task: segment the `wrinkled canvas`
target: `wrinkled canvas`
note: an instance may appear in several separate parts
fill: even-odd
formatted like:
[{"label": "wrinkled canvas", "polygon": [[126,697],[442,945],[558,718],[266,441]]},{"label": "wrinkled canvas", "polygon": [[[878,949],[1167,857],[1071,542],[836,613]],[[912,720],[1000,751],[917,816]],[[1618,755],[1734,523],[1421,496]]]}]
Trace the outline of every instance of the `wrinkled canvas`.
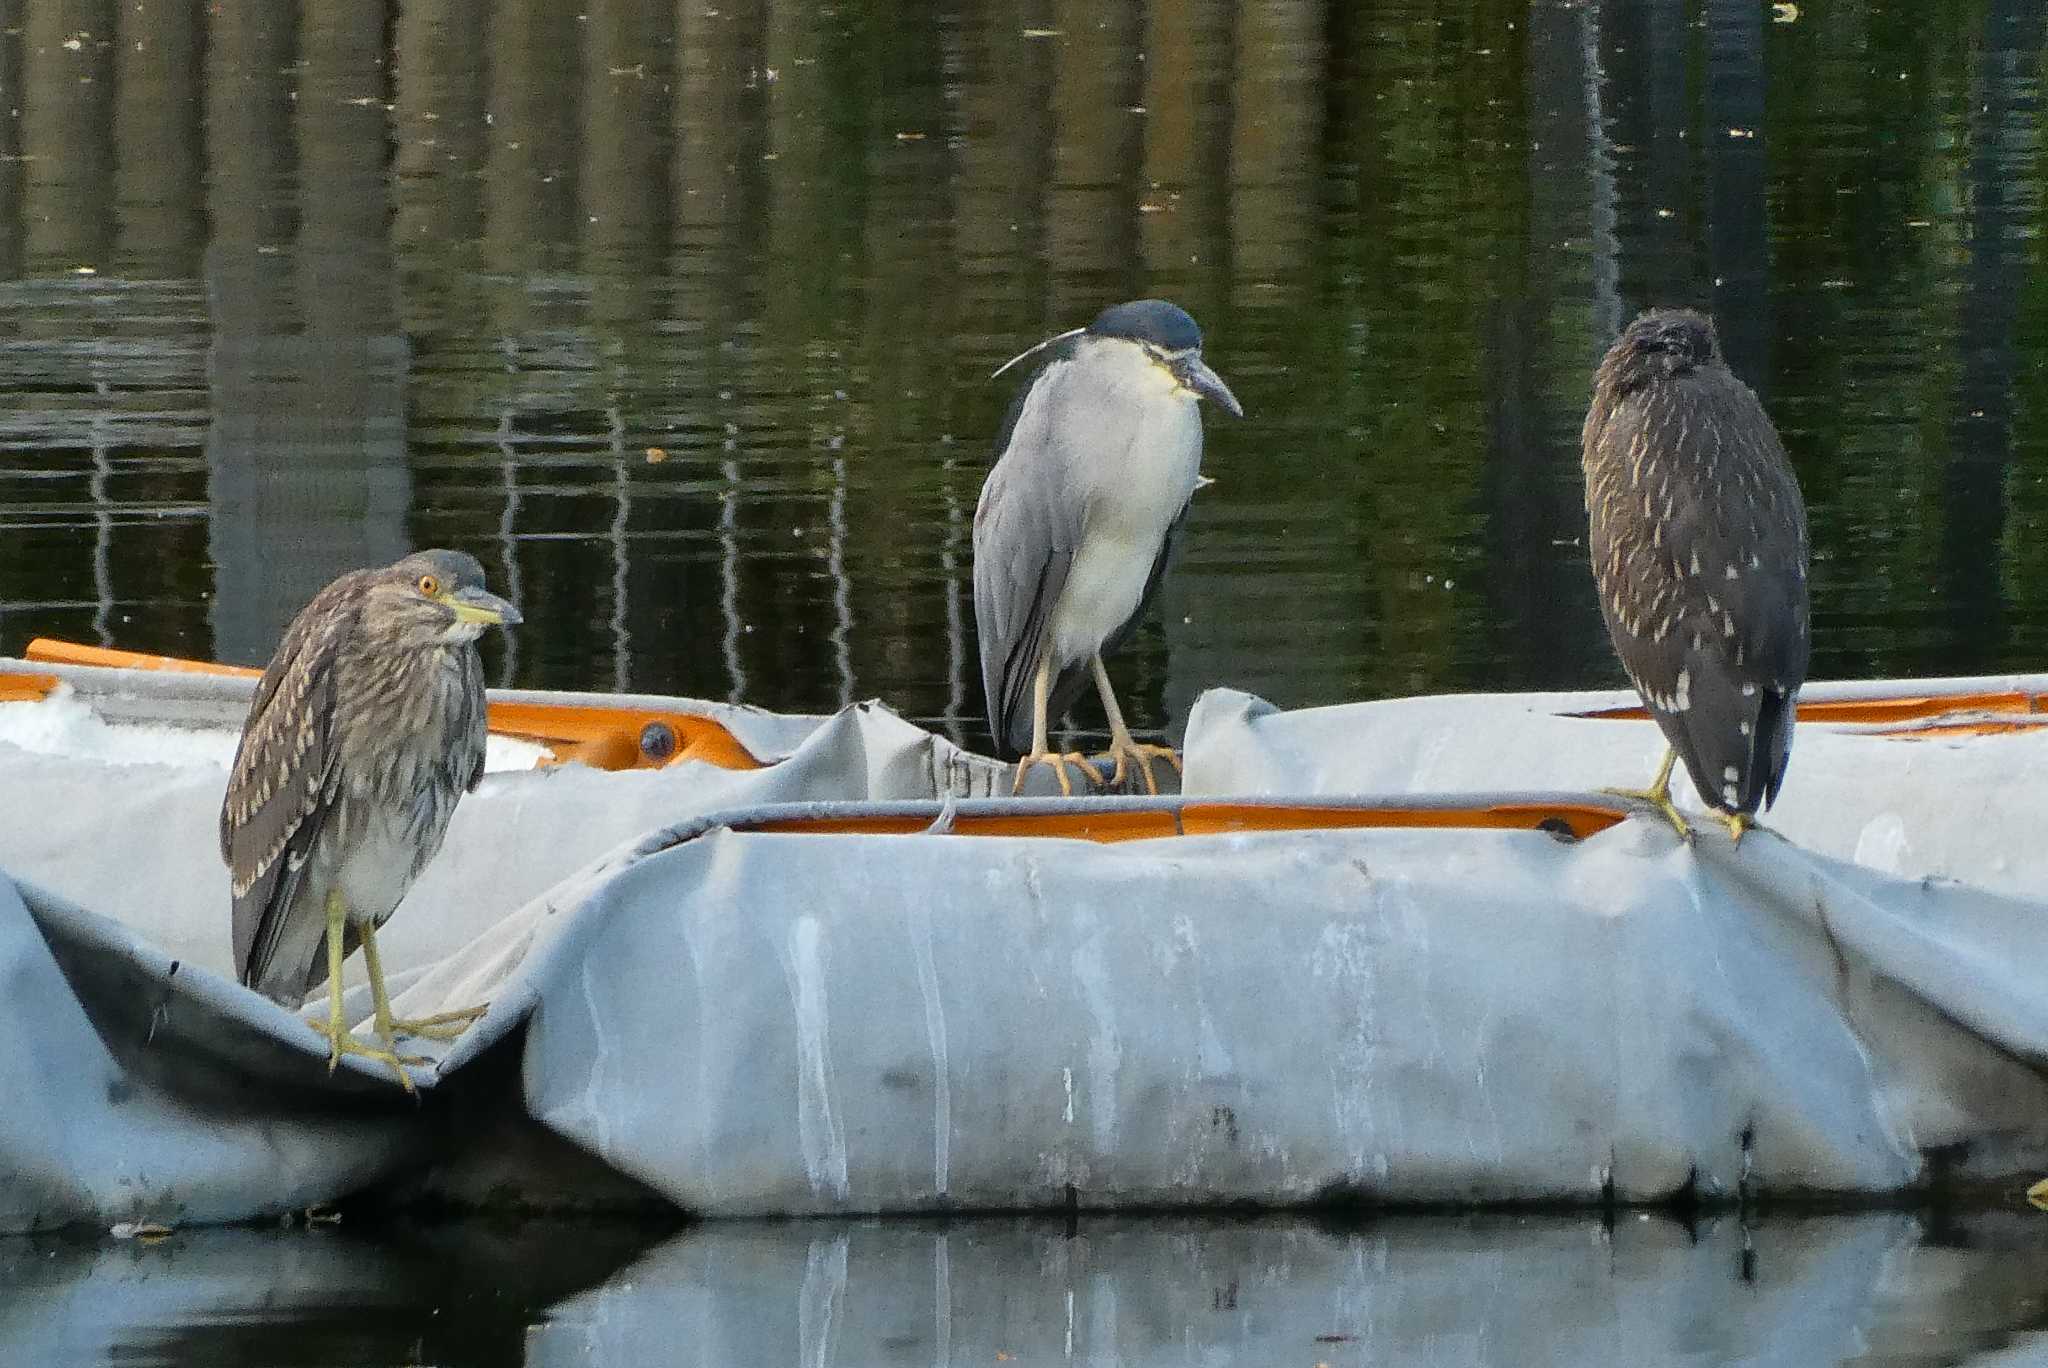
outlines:
[{"label": "wrinkled canvas", "polygon": [[[225,769],[203,756],[141,766],[0,745],[0,1041],[0,1231],[74,1223],[238,1221],[409,1182],[503,1133],[464,1130],[479,1092],[655,1199],[705,1215],[955,1211],[992,1208],[1713,1200],[1822,1193],[1868,1199],[2048,1172],[2048,1002],[2035,956],[2046,907],[2009,891],[2041,860],[2006,781],[2041,745],[2031,734],[1915,742],[1803,729],[1782,812],[1736,847],[1710,822],[1689,848],[1658,820],[1637,817],[1582,842],[1538,832],[1395,828],[1211,834],[1115,843],[950,833],[948,817],[1003,806],[1008,772],[869,704],[785,727],[775,763],[759,771],[504,771],[463,802],[445,848],[382,938],[408,1016],[489,1000],[489,1014],[456,1043],[420,1042],[419,1101],[354,1057],[329,1077],[324,1040],[227,976],[227,896],[211,834]],[[1187,798],[1091,800],[1168,807],[1207,794],[1378,795],[1638,781],[1659,753],[1650,725],[1562,719],[1524,696],[1284,713],[1222,690],[1198,704],[1188,735]],[[916,836],[760,831],[766,819],[883,810],[933,822]],[[1912,833],[1872,869],[1854,859],[1880,809]],[[546,1203],[562,1193],[507,1165],[489,1199]],[[1537,752],[1512,738],[1547,728],[1563,752]]]}]

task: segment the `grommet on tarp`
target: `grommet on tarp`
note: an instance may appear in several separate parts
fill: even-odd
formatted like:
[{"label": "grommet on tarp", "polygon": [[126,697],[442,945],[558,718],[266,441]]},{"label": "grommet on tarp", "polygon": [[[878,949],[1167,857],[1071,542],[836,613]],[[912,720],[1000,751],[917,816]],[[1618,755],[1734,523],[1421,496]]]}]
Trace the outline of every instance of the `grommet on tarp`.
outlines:
[{"label": "grommet on tarp", "polygon": [[657,764],[664,763],[674,755],[677,748],[674,730],[666,722],[655,721],[647,724],[640,733],[639,744],[643,756]]}]

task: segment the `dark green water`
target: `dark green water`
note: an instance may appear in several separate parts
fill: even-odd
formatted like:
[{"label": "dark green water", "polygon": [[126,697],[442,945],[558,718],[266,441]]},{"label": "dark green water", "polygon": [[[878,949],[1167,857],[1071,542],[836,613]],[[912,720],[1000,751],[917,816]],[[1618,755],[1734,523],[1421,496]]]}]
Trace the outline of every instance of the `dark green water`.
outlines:
[{"label": "dark green water", "polygon": [[970,588],[970,518],[1009,384],[986,377],[1004,357],[1120,298],[1158,291],[1193,310],[1250,420],[1210,419],[1208,473],[1179,571],[1115,673],[1140,722],[1168,727],[1204,687],[1225,681],[1293,706],[1427,690],[1617,684],[1584,568],[1576,442],[1591,366],[1620,321],[1653,301],[1713,307],[1734,365],[1763,395],[1797,461],[1814,522],[1817,676],[1961,673],[2048,665],[2048,272],[2043,272],[2043,12],[2038,0],[1586,3],[1055,2],[913,5],[426,0],[244,5],[45,0],[8,10],[0,58],[0,651],[44,634],[260,663],[286,617],[332,573],[425,543],[471,548],[526,609],[516,641],[486,644],[499,682],[666,691],[817,711],[863,696],[980,739]]}]

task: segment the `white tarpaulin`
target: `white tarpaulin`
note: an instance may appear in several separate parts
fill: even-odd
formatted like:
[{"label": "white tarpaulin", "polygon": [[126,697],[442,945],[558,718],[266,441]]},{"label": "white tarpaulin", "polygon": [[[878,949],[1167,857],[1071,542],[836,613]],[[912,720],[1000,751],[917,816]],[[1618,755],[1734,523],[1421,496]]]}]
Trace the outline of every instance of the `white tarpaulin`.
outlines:
[{"label": "white tarpaulin", "polygon": [[[465,1145],[507,1153],[505,1117],[692,1212],[726,1214],[1311,1202],[1644,1201],[1826,1192],[1863,1197],[2035,1176],[2048,1162],[2048,998],[2035,962],[2044,905],[1926,873],[2022,891],[2040,862],[2012,777],[2040,760],[2037,733],[1910,741],[1802,727],[1781,819],[1733,849],[1714,825],[1687,848],[1659,820],[1631,820],[1579,842],[1532,830],[1254,829],[1202,793],[1329,801],[1345,791],[1475,790],[1441,808],[1498,802],[1504,789],[1637,781],[1658,756],[1650,725],[1555,717],[1588,697],[1429,700],[1287,715],[1223,691],[1198,704],[1188,739],[1188,798],[1064,805],[1182,813],[1191,834],[1117,842],[990,834],[986,815],[1063,805],[936,797],[1008,785],[1001,771],[871,705],[826,720],[754,719],[765,770],[501,771],[462,804],[445,848],[384,938],[407,1015],[490,999],[490,1014],[424,1070],[419,1103],[355,1058],[330,1079],[322,1042],[288,1013],[227,980],[227,884],[212,841],[225,760],[192,753],[145,765],[8,743],[28,704],[0,705],[0,1040],[0,1179],[0,1230],[82,1222],[236,1220],[462,1167]],[[483,1190],[493,1200],[551,1200],[563,1185],[507,1160]],[[1879,871],[1852,864],[1873,819],[1898,819]],[[861,813],[935,827],[919,835],[845,829]],[[1585,797],[1515,794],[1537,806]]]}]

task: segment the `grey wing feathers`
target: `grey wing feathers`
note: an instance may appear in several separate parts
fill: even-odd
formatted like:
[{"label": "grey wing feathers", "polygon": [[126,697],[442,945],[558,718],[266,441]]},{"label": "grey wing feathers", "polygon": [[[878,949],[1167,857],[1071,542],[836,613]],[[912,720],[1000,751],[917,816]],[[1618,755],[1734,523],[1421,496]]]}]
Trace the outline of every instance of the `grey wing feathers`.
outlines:
[{"label": "grey wing feathers", "polygon": [[1033,686],[1047,631],[1081,539],[1080,509],[1075,502],[1058,497],[1064,472],[1051,428],[1063,373],[1074,351],[1070,340],[1048,349],[1048,359],[1033,375],[1008,410],[997,439],[997,458],[977,505],[974,529],[974,578],[977,633],[988,718],[998,749],[1027,750],[1031,742]]},{"label": "grey wing feathers", "polygon": [[1793,717],[1809,657],[1806,527],[1798,486],[1775,433],[1755,396],[1725,369],[1712,366],[1666,383],[1663,391],[1627,397],[1585,435],[1609,456],[1600,478],[1589,481],[1589,500],[1633,499],[1644,520],[1616,519],[1618,530],[1596,515],[1592,551],[1605,614],[1619,656],[1706,800],[1731,811],[1752,811],[1774,799],[1788,761]]},{"label": "grey wing feathers", "polygon": [[338,582],[320,595],[295,619],[260,681],[234,762],[220,818],[221,850],[231,876],[233,900],[233,946],[238,977],[251,985],[263,980],[291,906],[303,864],[317,836],[328,806],[332,754],[328,734],[335,696],[335,659],[355,614],[330,612],[344,584]]},{"label": "grey wing feathers", "polygon": [[976,514],[974,533],[974,577],[977,630],[989,724],[999,746],[1023,752],[1031,742],[1033,687],[1047,628],[1070,569],[1079,531],[1051,514],[1045,501],[1014,488],[1015,469],[999,464],[984,489]]}]

